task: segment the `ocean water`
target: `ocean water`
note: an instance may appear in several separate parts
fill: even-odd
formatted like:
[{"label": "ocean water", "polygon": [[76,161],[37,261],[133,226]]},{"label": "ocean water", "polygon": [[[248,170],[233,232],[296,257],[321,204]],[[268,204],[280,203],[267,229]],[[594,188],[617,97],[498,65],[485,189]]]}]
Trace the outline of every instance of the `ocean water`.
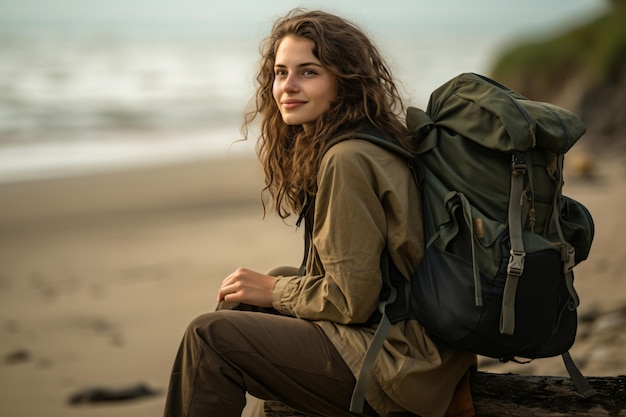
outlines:
[{"label": "ocean water", "polygon": [[[241,137],[239,130],[243,112],[254,91],[253,77],[258,57],[258,43],[269,30],[274,14],[266,11],[263,18],[253,19],[253,14],[225,15],[210,25],[180,18],[140,25],[132,19],[80,19],[79,15],[69,15],[68,19],[29,20],[20,15],[19,3],[12,3],[15,20],[0,19],[0,183],[72,175],[122,167],[222,156],[231,153],[254,153],[254,143],[234,143]],[[377,19],[375,10],[365,10],[353,18],[367,30],[383,51],[397,79],[401,81],[407,104],[424,107],[432,90],[458,73],[470,71],[487,74],[499,51],[525,31],[517,19],[496,19],[482,16],[483,21],[449,17],[442,19],[422,17],[421,23],[400,19]],[[541,31],[555,26],[554,21],[542,23]],[[280,12],[289,9],[277,0],[273,0]]]},{"label": "ocean water", "polygon": [[223,154],[232,142],[240,138],[238,130],[242,112],[253,91],[251,70],[255,64],[251,53],[238,43],[224,44],[211,39],[162,39],[135,37],[29,36],[5,36],[0,39],[0,170],[0,181],[7,181],[80,172],[89,169],[103,168]]}]

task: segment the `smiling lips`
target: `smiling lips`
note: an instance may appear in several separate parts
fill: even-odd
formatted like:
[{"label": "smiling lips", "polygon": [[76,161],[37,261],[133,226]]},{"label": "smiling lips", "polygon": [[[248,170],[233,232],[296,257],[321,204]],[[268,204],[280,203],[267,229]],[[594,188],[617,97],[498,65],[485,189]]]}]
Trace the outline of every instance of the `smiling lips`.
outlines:
[{"label": "smiling lips", "polygon": [[281,102],[283,108],[288,109],[293,109],[305,104],[306,104],[306,101],[294,99],[286,99]]}]

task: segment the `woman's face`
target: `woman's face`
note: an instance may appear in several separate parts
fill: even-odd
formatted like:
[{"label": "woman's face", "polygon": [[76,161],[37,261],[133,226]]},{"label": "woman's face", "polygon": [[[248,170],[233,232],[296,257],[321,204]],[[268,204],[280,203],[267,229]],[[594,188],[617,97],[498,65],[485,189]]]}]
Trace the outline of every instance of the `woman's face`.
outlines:
[{"label": "woman's face", "polygon": [[329,109],[331,103],[337,96],[337,78],[323,66],[313,53],[314,43],[310,40],[292,35],[288,35],[280,41],[276,54],[274,72],[273,95],[284,122],[289,125],[301,125],[306,129],[308,125],[314,124],[319,117]]}]

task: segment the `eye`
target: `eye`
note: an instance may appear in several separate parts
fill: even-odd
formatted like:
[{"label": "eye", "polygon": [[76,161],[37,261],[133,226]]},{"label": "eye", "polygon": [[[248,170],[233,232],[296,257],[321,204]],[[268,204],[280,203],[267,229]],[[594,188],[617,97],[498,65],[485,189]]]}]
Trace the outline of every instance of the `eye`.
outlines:
[{"label": "eye", "polygon": [[307,77],[312,77],[318,74],[317,73],[315,70],[311,69],[304,69],[302,72],[302,76]]},{"label": "eye", "polygon": [[287,71],[284,69],[275,69],[274,73],[276,77],[283,77],[287,75]]}]

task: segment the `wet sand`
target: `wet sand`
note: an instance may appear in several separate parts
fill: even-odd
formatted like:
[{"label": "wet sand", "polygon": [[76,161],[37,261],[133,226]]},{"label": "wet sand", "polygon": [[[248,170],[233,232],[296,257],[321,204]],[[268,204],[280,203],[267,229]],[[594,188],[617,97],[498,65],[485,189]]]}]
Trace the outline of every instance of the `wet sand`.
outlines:
[{"label": "wet sand", "polygon": [[[240,265],[262,271],[279,264],[298,264],[302,253],[302,233],[271,214],[263,221],[259,197],[261,177],[256,161],[244,157],[132,170],[81,177],[0,185],[0,416],[65,416],[150,417],[161,415],[170,368],[184,328],[195,315],[214,309],[217,288],[222,279]],[[620,308],[626,304],[626,223],[624,216],[626,174],[623,158],[596,167],[592,180],[570,176],[564,192],[586,204],[596,220],[596,236],[590,259],[576,268],[576,287],[582,299],[581,316],[594,318],[582,324],[573,353],[587,375],[614,375],[626,373],[624,323]],[[74,392],[94,386],[123,387],[143,382],[160,393],[131,401],[70,406],[66,401]],[[561,362],[550,359],[523,365],[496,365],[491,361],[481,361],[482,369],[522,373],[563,374]]]}]

